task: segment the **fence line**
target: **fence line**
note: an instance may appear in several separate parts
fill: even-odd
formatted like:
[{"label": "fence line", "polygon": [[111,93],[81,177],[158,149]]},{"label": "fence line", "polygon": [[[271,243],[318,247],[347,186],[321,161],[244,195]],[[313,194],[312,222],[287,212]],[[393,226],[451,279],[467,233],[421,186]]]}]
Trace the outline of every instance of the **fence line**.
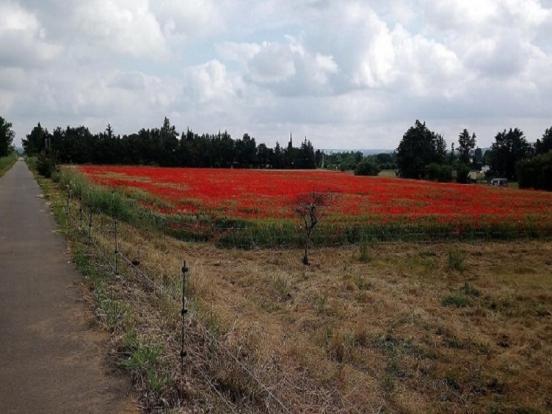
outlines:
[{"label": "fence line", "polygon": [[[82,200],[75,201],[78,203],[78,225],[74,225],[73,217],[71,214],[71,201],[68,196],[65,212],[68,226],[75,229],[80,232],[85,231],[86,241],[92,247],[99,253],[101,253],[111,272],[116,275],[119,275],[118,260],[119,256],[125,264],[138,275],[145,284],[147,288],[155,291],[171,299],[175,299],[174,295],[169,292],[166,286],[157,282],[123,253],[119,247],[119,236],[117,228],[117,220],[113,218],[113,235],[115,248],[113,252],[114,261],[107,259],[110,255],[103,252],[107,249],[100,245],[96,239],[93,229],[95,228],[93,219],[94,213],[93,209],[88,208],[87,228],[82,227],[83,211]],[[289,413],[291,412],[281,400],[224,344],[210,333],[196,318],[193,319],[198,322],[196,325],[199,329],[203,337],[216,345],[218,349],[223,351],[234,363],[238,367],[257,384],[276,405],[280,407],[282,412]],[[235,404],[226,398],[202,369],[195,364],[195,371],[199,373],[208,386],[222,401],[232,412],[239,412]],[[183,342],[185,321],[184,323],[184,316],[188,312],[184,312],[185,306],[187,300],[185,286],[182,286],[182,292],[183,296],[181,298],[183,306],[181,311],[182,319],[182,329],[181,333]],[[181,348],[181,362],[183,365],[183,348]],[[183,274],[185,266],[181,269]],[[96,226],[101,228],[101,223]],[[181,375],[184,373],[182,368]]]}]

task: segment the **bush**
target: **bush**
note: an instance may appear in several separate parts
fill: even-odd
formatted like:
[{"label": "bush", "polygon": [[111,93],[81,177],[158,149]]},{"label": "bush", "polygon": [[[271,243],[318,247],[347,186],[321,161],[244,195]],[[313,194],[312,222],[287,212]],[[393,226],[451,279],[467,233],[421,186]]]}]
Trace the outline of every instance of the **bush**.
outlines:
[{"label": "bush", "polygon": [[358,163],[354,171],[355,176],[356,175],[365,176],[377,176],[380,171],[380,169],[378,165],[377,165],[372,161],[365,159]]},{"label": "bush", "polygon": [[462,251],[458,250],[452,250],[448,252],[448,267],[450,270],[454,270],[462,272],[465,270],[465,255]]},{"label": "bush", "polygon": [[448,182],[452,181],[452,168],[450,165],[434,163],[429,163],[425,168],[425,175],[427,179],[435,181],[444,182]]},{"label": "bush", "polygon": [[544,154],[536,156],[532,159],[522,160],[518,165],[517,169],[519,185],[520,188],[531,188],[552,191],[552,150]]},{"label": "bush", "polygon": [[468,166],[466,164],[460,163],[456,166],[456,181],[459,183],[468,183],[469,174],[470,170]]},{"label": "bush", "polygon": [[47,178],[50,178],[52,174],[55,170],[55,162],[49,157],[44,154],[40,154],[37,158],[36,163],[36,168],[39,174]]},{"label": "bush", "polygon": [[454,293],[447,296],[442,299],[441,304],[444,306],[453,306],[459,308],[461,308],[466,307],[471,305],[471,300],[470,302],[469,298],[462,294],[458,293]]}]

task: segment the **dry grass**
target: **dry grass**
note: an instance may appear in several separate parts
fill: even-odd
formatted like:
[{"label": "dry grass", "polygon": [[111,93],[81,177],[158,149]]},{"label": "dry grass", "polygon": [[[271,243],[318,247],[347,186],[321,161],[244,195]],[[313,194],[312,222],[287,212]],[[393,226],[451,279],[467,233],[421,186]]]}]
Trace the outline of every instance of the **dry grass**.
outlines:
[{"label": "dry grass", "polygon": [[[391,244],[370,246],[369,261],[359,260],[358,248],[332,248],[315,250],[313,257],[314,265],[307,268],[300,263],[300,250],[261,250],[247,251],[219,249],[210,244],[187,243],[140,232],[123,225],[122,250],[132,258],[139,258],[142,267],[169,286],[176,286],[181,260],[185,258],[191,267],[191,285],[196,309],[206,326],[221,336],[230,348],[248,353],[245,359],[293,412],[376,412],[381,409],[393,412],[523,412],[544,412],[552,410],[552,327],[552,242],[526,242],[467,244]],[[451,252],[462,259],[462,266],[450,265]],[[229,384],[236,379],[224,378]],[[177,319],[175,306],[171,313]]]},{"label": "dry grass", "polygon": [[[120,249],[176,297],[168,300],[141,289],[126,276],[112,282],[119,299],[127,305],[135,330],[150,342],[163,344],[168,353],[164,360],[167,378],[178,380],[178,346],[179,306],[177,302],[181,261],[186,259],[191,270],[192,310],[200,324],[188,326],[190,358],[216,382],[216,387],[244,412],[266,411],[262,391],[218,351],[212,349],[199,332],[206,328],[236,354],[293,412],[317,413],[356,412],[552,412],[552,241],[540,241],[423,244],[409,243],[371,244],[366,246],[314,249],[311,267],[301,265],[301,250],[242,250],[220,249],[208,243],[188,243],[119,224]],[[228,412],[196,375],[189,376],[182,387],[184,392],[172,397],[171,404],[179,405],[201,411]],[[95,220],[95,236],[108,252],[113,249],[109,218]]]}]

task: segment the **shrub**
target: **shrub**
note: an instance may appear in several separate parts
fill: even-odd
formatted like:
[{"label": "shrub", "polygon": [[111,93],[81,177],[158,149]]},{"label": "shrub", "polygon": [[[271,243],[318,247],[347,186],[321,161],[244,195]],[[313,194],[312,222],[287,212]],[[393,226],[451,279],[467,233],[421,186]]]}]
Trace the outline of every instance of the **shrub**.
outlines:
[{"label": "shrub", "polygon": [[517,169],[519,185],[520,188],[531,188],[552,191],[552,150],[544,154],[536,156],[531,159],[523,160],[518,164]]},{"label": "shrub", "polygon": [[465,307],[466,307],[472,304],[469,298],[463,294],[459,293],[456,293],[448,295],[442,299],[441,304],[444,306],[454,306],[458,308]]},{"label": "shrub", "polygon": [[459,183],[468,183],[469,174],[470,170],[468,166],[466,164],[460,163],[456,166],[456,181]]},{"label": "shrub", "polygon": [[380,171],[380,169],[378,165],[372,161],[367,159],[365,159],[358,163],[354,171],[355,176],[356,175],[365,176],[377,176]]},{"label": "shrub", "polygon": [[465,270],[465,255],[462,251],[458,250],[450,250],[448,253],[448,267],[450,270],[454,270],[459,271],[461,272]]},{"label": "shrub", "polygon": [[434,163],[429,163],[425,168],[425,177],[430,180],[435,181],[444,182],[448,182],[452,181],[452,168],[450,165]]},{"label": "shrub", "polygon": [[42,153],[38,155],[36,162],[36,168],[39,174],[47,178],[50,178],[52,174],[55,170],[55,162],[49,157]]}]

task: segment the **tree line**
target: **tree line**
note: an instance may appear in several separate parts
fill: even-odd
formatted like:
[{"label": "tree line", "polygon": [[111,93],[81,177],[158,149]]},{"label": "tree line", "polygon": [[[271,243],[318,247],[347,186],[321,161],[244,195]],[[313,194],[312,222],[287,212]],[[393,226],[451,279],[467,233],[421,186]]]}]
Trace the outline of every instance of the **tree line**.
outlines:
[{"label": "tree line", "polygon": [[400,177],[416,179],[428,179],[440,181],[451,181],[455,178],[457,182],[465,183],[469,181],[469,170],[479,170],[484,165],[488,165],[486,177],[500,177],[519,182],[520,187],[552,190],[552,127],[546,130],[541,139],[537,139],[534,145],[529,143],[520,129],[514,128],[498,132],[491,147],[485,152],[480,148],[476,147],[476,135],[465,129],[459,134],[456,149],[453,141],[449,152],[444,137],[432,131],[423,123],[417,120],[414,125],[406,131],[396,151],[396,157],[397,169]]},{"label": "tree line", "polygon": [[305,138],[298,147],[293,146],[291,135],[287,147],[281,147],[278,142],[273,149],[262,143],[258,145],[254,138],[245,133],[241,139],[233,139],[227,131],[214,134],[198,134],[188,130],[179,134],[167,117],[160,128],[142,129],[136,133],[121,136],[114,133],[109,124],[104,132],[93,134],[86,126],[57,128],[50,132],[39,124],[23,139],[23,147],[27,155],[47,154],[49,158],[61,163],[76,163],[150,165],[173,167],[266,168],[289,169],[311,169],[316,167],[321,155],[320,151],[315,151],[311,142]]},{"label": "tree line", "polygon": [[[452,143],[449,151],[445,139],[418,120],[404,134],[397,149],[391,154],[378,154],[366,156],[357,151],[326,154],[314,148],[310,141],[304,139],[298,147],[294,147],[291,137],[286,147],[282,147],[278,144],[273,148],[257,143],[254,138],[245,133],[241,139],[234,139],[226,132],[215,134],[198,134],[188,130],[179,134],[166,117],[161,128],[142,129],[136,133],[122,136],[114,133],[109,124],[104,132],[93,134],[86,126],[57,128],[51,133],[39,124],[22,140],[26,155],[39,155],[39,164],[47,171],[56,163],[77,163],[116,164],[201,167],[304,169],[321,168],[351,170],[360,175],[377,175],[381,169],[393,169],[403,178],[466,182],[470,181],[469,173],[487,164],[486,178],[502,177],[519,182],[520,187],[552,190],[552,126],[533,144],[529,143],[522,130],[515,128],[498,132],[491,147],[485,151],[477,146],[477,136],[466,129],[460,132],[457,141]],[[11,123],[0,117],[0,157],[7,155],[14,150],[13,145],[14,134]]]}]

